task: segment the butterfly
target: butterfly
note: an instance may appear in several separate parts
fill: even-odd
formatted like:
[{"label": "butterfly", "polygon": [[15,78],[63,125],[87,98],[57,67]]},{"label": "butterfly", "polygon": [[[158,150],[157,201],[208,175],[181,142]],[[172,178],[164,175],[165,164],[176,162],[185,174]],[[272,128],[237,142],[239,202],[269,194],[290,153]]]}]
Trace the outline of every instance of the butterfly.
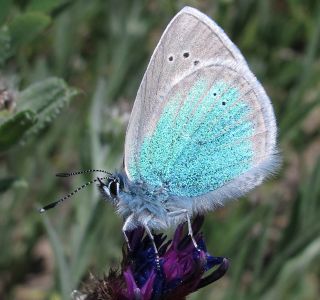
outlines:
[{"label": "butterfly", "polygon": [[[190,218],[198,214],[204,214],[222,205],[227,201],[242,196],[257,186],[279,166],[279,159],[276,142],[277,128],[272,105],[265,91],[251,71],[239,50],[216,23],[207,16],[196,9],[186,6],[173,18],[165,30],[152,56],[137,93],[126,134],[123,167],[121,171],[112,174],[102,170],[95,170],[106,173],[107,177],[97,178],[87,184],[97,182],[102,195],[116,207],[117,211],[124,219],[123,232],[127,241],[126,232],[138,226],[143,226],[152,240],[152,229],[164,229],[184,221],[188,221],[190,235],[195,245],[190,224]],[[62,202],[67,196],[41,209],[44,211]],[[59,174],[65,177],[83,172]]]}]

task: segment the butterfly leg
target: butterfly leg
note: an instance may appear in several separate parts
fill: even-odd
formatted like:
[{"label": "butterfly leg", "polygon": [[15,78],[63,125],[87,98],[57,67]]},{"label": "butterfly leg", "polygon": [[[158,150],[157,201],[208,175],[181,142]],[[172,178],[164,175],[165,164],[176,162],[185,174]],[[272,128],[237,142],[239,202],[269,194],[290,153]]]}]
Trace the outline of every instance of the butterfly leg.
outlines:
[{"label": "butterfly leg", "polygon": [[196,241],[194,238],[193,233],[190,217],[187,210],[185,209],[181,209],[183,210],[180,210],[168,213],[169,216],[172,217],[178,216],[184,214],[186,217],[188,228],[188,234],[190,237],[195,248],[198,249],[199,249]]},{"label": "butterfly leg", "polygon": [[122,229],[123,234],[128,248],[130,252],[131,250],[129,239],[126,233],[126,232],[130,227],[132,224],[133,219],[133,215],[130,215],[125,221],[123,226]]},{"label": "butterfly leg", "polygon": [[156,265],[158,270],[160,270],[160,259],[157,247],[155,243],[153,235],[150,229],[147,225],[148,224],[144,224],[144,227],[150,239],[154,249],[156,260]]},{"label": "butterfly leg", "polygon": [[196,240],[194,239],[192,227],[190,217],[188,213],[186,211],[186,215],[188,227],[188,233],[193,243],[195,248],[198,250],[199,250]]}]

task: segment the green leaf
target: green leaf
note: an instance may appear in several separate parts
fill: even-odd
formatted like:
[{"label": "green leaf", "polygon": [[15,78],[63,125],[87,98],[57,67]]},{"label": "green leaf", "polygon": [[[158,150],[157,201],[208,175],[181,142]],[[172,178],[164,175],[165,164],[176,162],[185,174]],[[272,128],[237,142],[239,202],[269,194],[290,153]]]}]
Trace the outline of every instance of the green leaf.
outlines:
[{"label": "green leaf", "polygon": [[54,253],[56,260],[58,270],[59,274],[59,282],[61,287],[63,299],[69,299],[70,294],[73,289],[72,284],[70,279],[71,277],[67,260],[63,250],[63,244],[58,235],[57,232],[51,223],[48,217],[43,213],[43,221],[49,236]]},{"label": "green leaf", "polygon": [[312,110],[316,108],[316,106],[320,105],[320,97],[309,103],[304,103],[300,105],[296,105],[296,109],[294,110],[290,110],[283,118],[280,123],[280,139],[285,139],[289,137],[294,131],[306,118],[310,113]]},{"label": "green leaf", "polygon": [[[70,267],[73,279],[73,283],[76,287],[83,276],[88,265],[90,260],[92,249],[96,237],[99,232],[98,230],[101,225],[105,224],[103,218],[105,216],[104,203],[100,200],[90,213],[86,223],[82,228],[80,237],[78,241],[77,246],[74,250],[73,254],[72,263]],[[97,220],[102,220],[98,223]]]},{"label": "green leaf", "polygon": [[25,134],[32,126],[36,121],[35,114],[29,110],[25,110],[20,112],[8,120],[1,124],[0,129],[0,151],[4,151],[9,149],[12,146],[18,143]]},{"label": "green leaf", "polygon": [[38,12],[28,12],[17,17],[13,20],[9,26],[9,29],[11,34],[13,47],[16,48],[31,41],[49,25],[51,21],[50,17],[45,14]]},{"label": "green leaf", "polygon": [[48,124],[52,122],[53,120],[69,102],[71,98],[77,94],[77,90],[68,86],[62,79],[54,78],[50,78],[34,84],[29,87],[21,93],[18,100],[19,106],[19,110],[25,110],[27,109],[32,111],[36,114],[37,118],[37,123],[29,129],[28,135],[34,134],[43,128]]},{"label": "green leaf", "polygon": [[318,266],[320,261],[320,236],[308,244],[304,250],[300,253],[294,257],[286,261],[284,265],[279,271],[279,277],[273,288],[269,288],[267,296],[269,296],[262,299],[292,299],[292,296],[296,293],[295,288],[305,277],[308,269],[313,266]]},{"label": "green leaf", "polygon": [[260,292],[265,292],[268,288],[277,278],[279,271],[285,262],[302,252],[307,245],[319,237],[320,228],[320,224],[315,224],[311,227],[302,234],[300,234],[294,239],[289,244],[282,252],[278,253],[274,259],[270,262],[264,271],[264,275],[261,281],[256,284],[256,290]]},{"label": "green leaf", "polygon": [[2,66],[5,62],[11,55],[12,54],[11,43],[11,39],[8,28],[6,27],[4,27],[0,29],[0,66]]}]

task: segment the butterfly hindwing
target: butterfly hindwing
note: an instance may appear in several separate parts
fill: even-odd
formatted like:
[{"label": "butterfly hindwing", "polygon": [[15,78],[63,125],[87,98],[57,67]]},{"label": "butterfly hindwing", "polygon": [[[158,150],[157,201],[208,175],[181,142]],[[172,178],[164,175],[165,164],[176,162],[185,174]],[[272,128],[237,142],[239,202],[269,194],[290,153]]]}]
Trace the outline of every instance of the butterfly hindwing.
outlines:
[{"label": "butterfly hindwing", "polygon": [[157,120],[149,130],[141,145],[138,159],[130,165],[130,173],[133,178],[141,179],[154,187],[165,185],[170,194],[189,197],[198,196],[217,189],[272,156],[273,146],[267,143],[271,140],[268,121],[263,119],[256,93],[243,76],[233,69],[224,65],[215,64],[196,71],[174,86],[168,94],[164,105],[154,112],[154,116]]}]

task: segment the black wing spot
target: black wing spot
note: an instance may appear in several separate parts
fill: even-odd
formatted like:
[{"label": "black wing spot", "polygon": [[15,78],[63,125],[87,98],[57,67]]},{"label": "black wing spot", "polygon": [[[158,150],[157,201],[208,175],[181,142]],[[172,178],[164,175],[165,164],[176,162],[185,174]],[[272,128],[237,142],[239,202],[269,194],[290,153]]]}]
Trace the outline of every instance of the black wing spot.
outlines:
[{"label": "black wing spot", "polygon": [[212,95],[216,96],[218,94],[215,93]]},{"label": "black wing spot", "polygon": [[199,64],[199,61],[197,60],[195,60],[194,63],[195,66]]},{"label": "black wing spot", "polygon": [[171,61],[173,61],[173,56],[169,56],[168,60]]},{"label": "black wing spot", "polygon": [[226,105],[226,102],[224,101],[223,100],[222,105]]},{"label": "black wing spot", "polygon": [[183,54],[184,58],[188,58],[190,54],[188,53],[190,52],[186,52],[184,53]]}]

